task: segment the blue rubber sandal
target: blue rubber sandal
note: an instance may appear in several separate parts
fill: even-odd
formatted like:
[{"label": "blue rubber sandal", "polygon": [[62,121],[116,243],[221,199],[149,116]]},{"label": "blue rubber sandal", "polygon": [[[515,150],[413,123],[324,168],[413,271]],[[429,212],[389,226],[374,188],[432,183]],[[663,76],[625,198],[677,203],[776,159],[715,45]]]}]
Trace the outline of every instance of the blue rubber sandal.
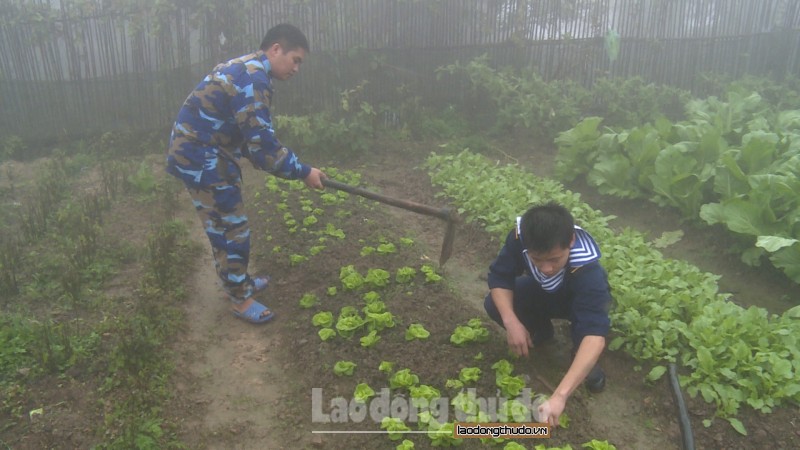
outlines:
[{"label": "blue rubber sandal", "polygon": [[262,317],[264,311],[268,310],[267,307],[255,300],[246,311],[240,312],[233,310],[232,314],[236,317],[248,322],[255,324],[259,324],[267,322],[274,317],[274,312],[270,311],[270,313]]}]

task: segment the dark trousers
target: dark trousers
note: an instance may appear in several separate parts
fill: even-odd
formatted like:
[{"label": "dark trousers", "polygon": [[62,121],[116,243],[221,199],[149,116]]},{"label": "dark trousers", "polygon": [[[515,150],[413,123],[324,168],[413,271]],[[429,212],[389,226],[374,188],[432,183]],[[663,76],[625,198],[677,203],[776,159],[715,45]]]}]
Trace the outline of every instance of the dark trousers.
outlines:
[{"label": "dark trousers", "polygon": [[[571,320],[571,308],[572,300],[564,286],[554,293],[546,292],[532,276],[522,276],[515,279],[513,308],[516,315],[526,328],[534,339],[537,331],[547,332],[552,329],[550,320],[555,318]],[[484,303],[485,310],[494,321],[503,326],[502,319],[495,305],[490,292],[486,297]],[[573,345],[576,349],[580,342],[576,342],[576,336],[572,333]]]}]

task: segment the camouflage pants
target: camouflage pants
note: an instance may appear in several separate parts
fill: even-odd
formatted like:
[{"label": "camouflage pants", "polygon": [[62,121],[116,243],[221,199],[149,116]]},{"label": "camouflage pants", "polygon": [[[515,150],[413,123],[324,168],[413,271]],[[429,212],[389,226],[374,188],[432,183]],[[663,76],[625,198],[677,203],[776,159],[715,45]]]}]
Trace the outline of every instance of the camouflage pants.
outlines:
[{"label": "camouflage pants", "polygon": [[198,188],[187,186],[195,207],[211,244],[217,273],[227,294],[234,303],[240,304],[254,295],[254,284],[247,272],[248,268],[250,248],[250,231],[247,217],[244,211],[241,190],[241,179],[233,183],[216,183]]}]

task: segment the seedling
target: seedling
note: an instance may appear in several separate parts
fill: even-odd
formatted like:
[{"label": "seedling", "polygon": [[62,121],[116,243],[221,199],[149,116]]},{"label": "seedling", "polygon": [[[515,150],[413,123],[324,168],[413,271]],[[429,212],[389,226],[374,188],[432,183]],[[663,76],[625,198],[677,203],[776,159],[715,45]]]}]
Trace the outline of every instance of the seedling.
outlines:
[{"label": "seedling", "polygon": [[322,341],[326,341],[335,337],[336,336],[336,332],[334,329],[330,328],[323,328],[318,331],[318,334]]},{"label": "seedling", "polygon": [[390,388],[394,389],[399,388],[409,388],[418,384],[419,384],[419,378],[417,374],[412,373],[410,369],[406,368],[396,372],[389,380]]},{"label": "seedling", "polygon": [[395,441],[401,439],[403,435],[403,432],[410,431],[410,429],[402,420],[398,418],[388,417],[384,417],[381,422],[381,428],[387,430],[389,439]]},{"label": "seedling", "polygon": [[413,282],[414,278],[416,274],[416,269],[411,267],[405,266],[397,269],[395,279],[396,282],[401,283],[408,283]]},{"label": "seedling", "polygon": [[460,370],[459,376],[459,380],[466,384],[470,382],[475,382],[479,381],[481,374],[481,369],[477,367],[467,367]]},{"label": "seedling", "polygon": [[366,403],[366,401],[375,396],[375,391],[366,383],[359,383],[356,387],[354,391],[354,400],[359,403]]},{"label": "seedling", "polygon": [[384,287],[388,285],[390,279],[390,275],[388,271],[381,269],[368,269],[367,275],[364,279],[365,282],[370,284],[375,287]]},{"label": "seedling", "polygon": [[306,309],[313,307],[318,301],[318,299],[316,295],[312,293],[305,293],[301,298],[299,302],[300,307]]},{"label": "seedling", "polygon": [[312,324],[315,326],[325,327],[329,327],[333,325],[333,316],[331,312],[327,311],[323,311],[315,314],[312,318]]},{"label": "seedling", "polygon": [[425,340],[430,336],[430,332],[425,329],[422,324],[410,324],[405,334],[405,340],[409,341],[414,339]]},{"label": "seedling", "polygon": [[333,370],[336,375],[341,376],[351,376],[358,365],[351,361],[341,360],[335,363]]},{"label": "seedling", "polygon": [[368,348],[376,344],[381,338],[381,337],[377,335],[377,330],[372,330],[369,334],[360,338],[360,342],[362,347]]}]

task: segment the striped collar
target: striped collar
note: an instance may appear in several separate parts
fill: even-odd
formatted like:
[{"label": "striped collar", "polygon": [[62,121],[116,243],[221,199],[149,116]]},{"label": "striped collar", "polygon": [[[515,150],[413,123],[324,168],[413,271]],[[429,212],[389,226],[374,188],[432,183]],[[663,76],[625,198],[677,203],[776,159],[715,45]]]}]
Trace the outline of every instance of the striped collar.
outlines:
[{"label": "striped collar", "polygon": [[571,248],[568,262],[566,266],[557,273],[549,277],[545,276],[542,272],[537,269],[528,256],[528,251],[522,239],[521,228],[521,217],[517,217],[516,232],[518,237],[523,245],[523,258],[527,265],[529,271],[546,292],[554,292],[558,290],[563,283],[565,274],[568,268],[572,272],[585,265],[599,260],[601,256],[600,248],[590,234],[578,226],[574,225],[575,231],[575,242]]}]

